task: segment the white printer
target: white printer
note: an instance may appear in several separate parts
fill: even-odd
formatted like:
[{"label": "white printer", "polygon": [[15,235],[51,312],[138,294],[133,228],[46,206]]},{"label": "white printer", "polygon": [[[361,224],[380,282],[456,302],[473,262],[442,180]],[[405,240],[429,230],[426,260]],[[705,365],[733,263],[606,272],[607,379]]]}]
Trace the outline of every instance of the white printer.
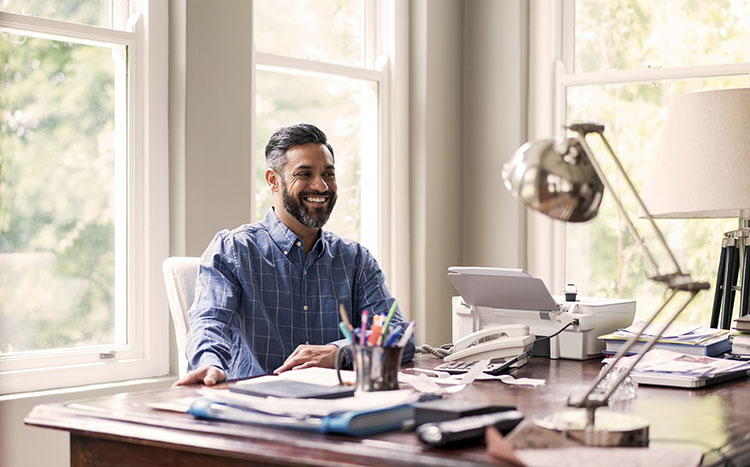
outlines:
[{"label": "white printer", "polygon": [[634,300],[581,297],[567,302],[563,296],[552,296],[543,281],[519,269],[460,267],[451,267],[447,276],[461,296],[455,296],[452,301],[453,319],[453,342],[471,333],[493,326],[512,324],[525,324],[537,338],[552,335],[575,319],[577,324],[571,325],[557,336],[537,342],[534,346],[533,355],[578,360],[601,357],[604,345],[597,337],[631,325],[635,316],[636,304]]}]

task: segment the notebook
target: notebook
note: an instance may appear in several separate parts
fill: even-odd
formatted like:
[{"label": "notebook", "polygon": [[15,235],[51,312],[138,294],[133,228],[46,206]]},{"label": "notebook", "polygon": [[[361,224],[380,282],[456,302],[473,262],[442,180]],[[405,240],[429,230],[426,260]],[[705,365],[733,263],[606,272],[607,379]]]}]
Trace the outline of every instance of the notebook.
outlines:
[{"label": "notebook", "polygon": [[746,369],[742,369],[722,374],[710,376],[687,375],[662,373],[644,373],[632,372],[631,376],[633,380],[640,384],[687,388],[699,388],[717,384],[732,380],[746,377],[750,374],[750,370]]}]

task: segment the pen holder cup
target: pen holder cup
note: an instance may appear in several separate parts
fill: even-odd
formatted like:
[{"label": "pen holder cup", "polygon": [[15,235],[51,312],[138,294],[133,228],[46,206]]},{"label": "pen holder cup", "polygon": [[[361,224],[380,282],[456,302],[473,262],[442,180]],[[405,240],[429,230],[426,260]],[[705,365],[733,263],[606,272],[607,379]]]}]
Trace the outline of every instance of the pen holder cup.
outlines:
[{"label": "pen holder cup", "polygon": [[[395,390],[399,389],[398,376],[403,351],[403,347],[357,346],[350,346],[354,360],[353,365],[356,377],[355,390],[368,392],[372,391]],[[340,373],[340,353],[343,348],[339,348],[336,358],[336,368],[339,382],[344,385]]]}]

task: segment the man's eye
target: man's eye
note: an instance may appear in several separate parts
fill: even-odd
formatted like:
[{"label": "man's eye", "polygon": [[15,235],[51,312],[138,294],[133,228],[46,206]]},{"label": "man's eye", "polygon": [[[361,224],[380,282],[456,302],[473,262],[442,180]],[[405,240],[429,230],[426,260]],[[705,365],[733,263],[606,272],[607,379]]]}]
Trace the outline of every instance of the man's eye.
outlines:
[{"label": "man's eye", "polygon": [[308,172],[304,172],[302,173],[297,173],[295,176],[298,178],[309,178],[310,174]]},{"label": "man's eye", "polygon": [[324,177],[331,179],[335,178],[335,173],[333,172],[326,172],[328,173],[324,173]]}]

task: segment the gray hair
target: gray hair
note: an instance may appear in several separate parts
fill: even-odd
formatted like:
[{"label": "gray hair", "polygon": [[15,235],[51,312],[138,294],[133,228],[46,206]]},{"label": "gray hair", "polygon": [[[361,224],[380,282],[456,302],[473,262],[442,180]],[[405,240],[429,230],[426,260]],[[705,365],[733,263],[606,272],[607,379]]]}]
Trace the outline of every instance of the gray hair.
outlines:
[{"label": "gray hair", "polygon": [[311,143],[324,144],[333,156],[334,152],[332,146],[327,142],[327,138],[324,132],[312,124],[302,123],[277,129],[270,138],[266,146],[265,151],[267,166],[278,173],[281,173],[286,162],[286,151],[293,146]]}]

